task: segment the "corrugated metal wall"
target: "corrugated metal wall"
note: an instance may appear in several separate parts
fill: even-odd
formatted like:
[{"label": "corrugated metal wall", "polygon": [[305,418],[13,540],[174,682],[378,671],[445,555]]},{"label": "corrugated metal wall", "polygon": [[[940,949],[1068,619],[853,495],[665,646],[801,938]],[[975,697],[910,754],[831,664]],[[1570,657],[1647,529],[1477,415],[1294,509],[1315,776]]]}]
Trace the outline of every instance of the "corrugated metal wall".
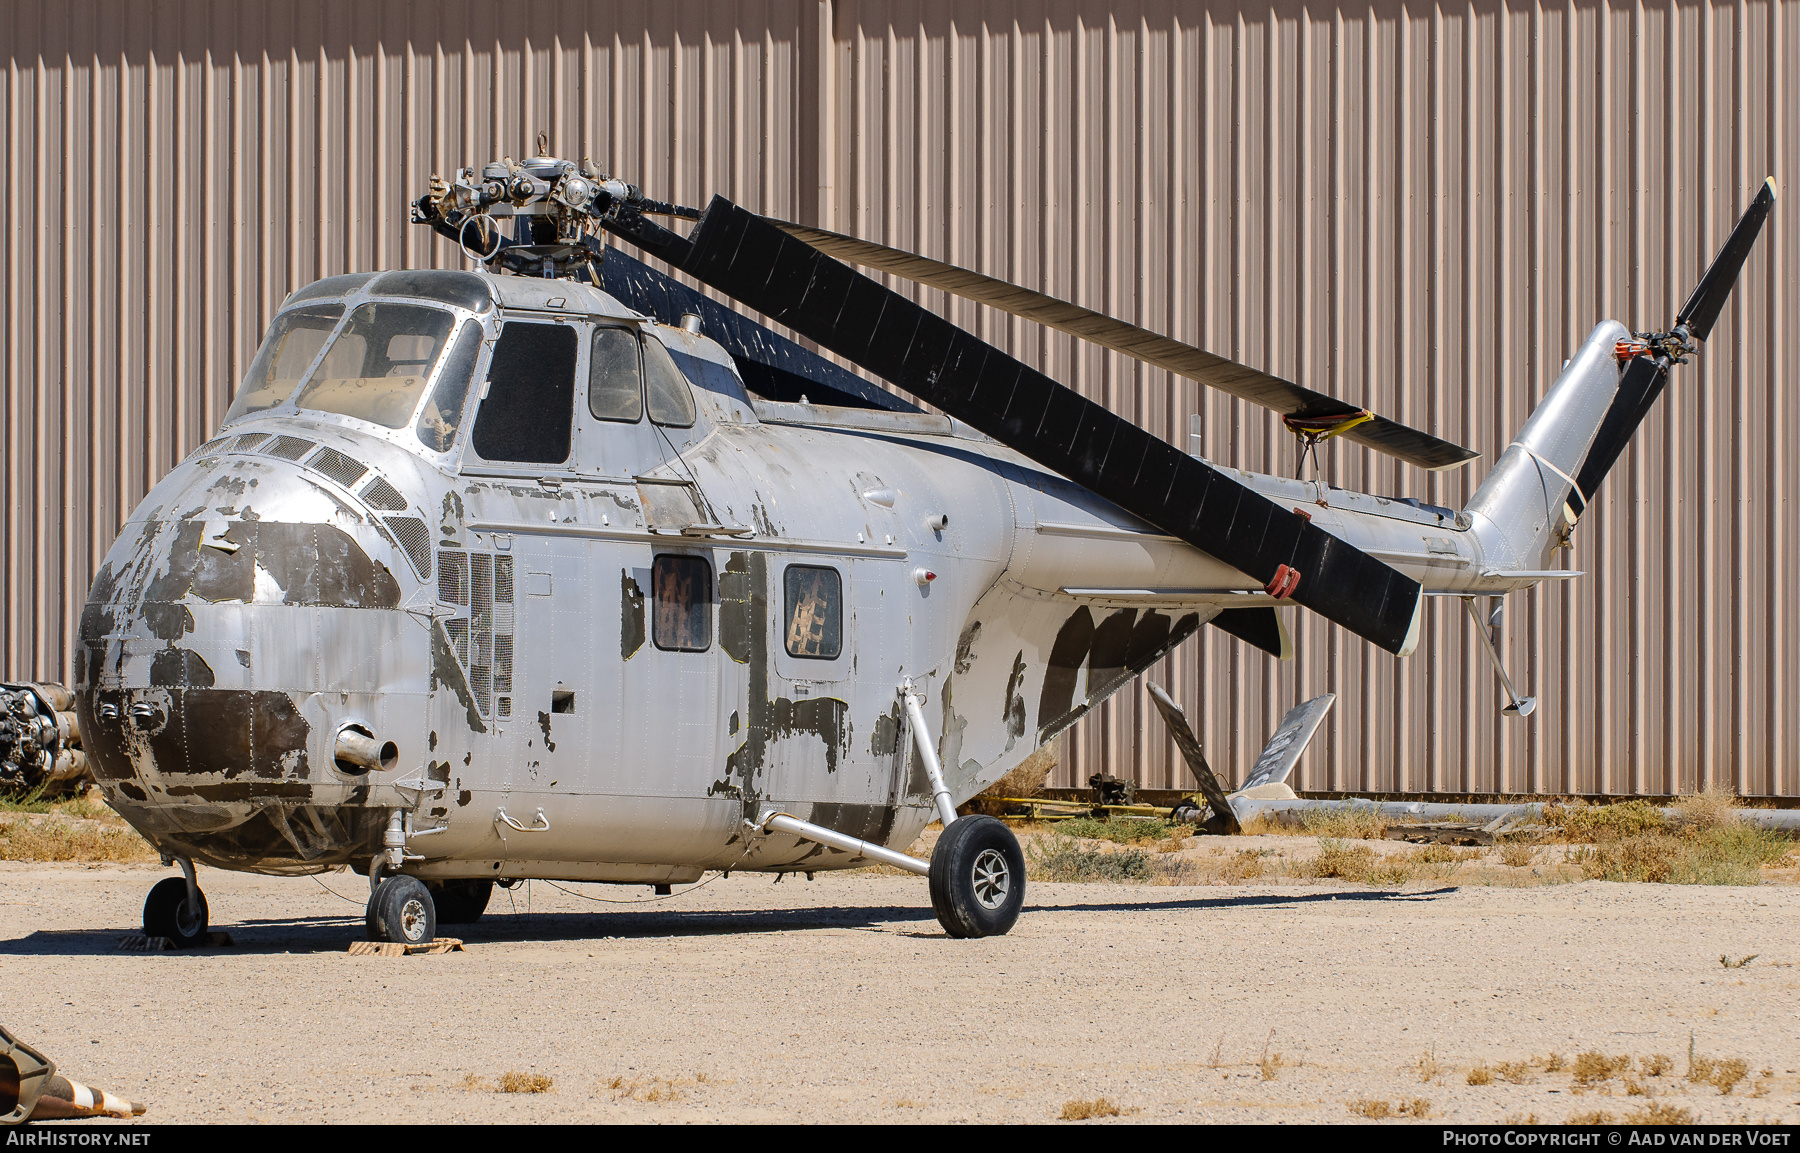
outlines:
[{"label": "corrugated metal wall", "polygon": [[[640,3],[211,3],[21,0],[0,13],[4,76],[4,518],[0,523],[0,676],[60,678],[72,621],[94,567],[131,505],[219,420],[273,307],[294,285],[346,269],[456,263],[453,252],[404,220],[428,173],[531,149],[536,132],[668,198],[695,204],[715,190],[749,206],[918,250],[1052,292],[1291,377],[1497,455],[1590,325],[1609,314],[1642,328],[1667,324],[1761,177],[1800,191],[1800,0],[1687,3],[1264,4]],[[1751,793],[1800,794],[1796,464],[1800,233],[1781,204],[1701,362],[1683,370],[1578,531],[1575,563],[1590,579],[1511,598],[1503,653],[1541,707],[1529,721],[1500,721],[1498,690],[1454,601],[1432,607],[1421,652],[1402,663],[1310,618],[1297,622],[1297,660],[1281,665],[1212,634],[1159,669],[1191,709],[1216,765],[1240,773],[1287,706],[1324,690],[1341,699],[1297,783],[1312,790],[1668,792],[1718,781]],[[1182,445],[1198,410],[1208,455],[1252,468],[1291,472],[1295,448],[1271,417],[1123,359],[958,302],[948,314]],[[1135,689],[1078,728],[1061,783],[1103,768],[1161,787],[1184,780],[1152,709]],[[1435,477],[1341,446],[1326,455],[1335,483],[1460,505],[1484,467]]]}]

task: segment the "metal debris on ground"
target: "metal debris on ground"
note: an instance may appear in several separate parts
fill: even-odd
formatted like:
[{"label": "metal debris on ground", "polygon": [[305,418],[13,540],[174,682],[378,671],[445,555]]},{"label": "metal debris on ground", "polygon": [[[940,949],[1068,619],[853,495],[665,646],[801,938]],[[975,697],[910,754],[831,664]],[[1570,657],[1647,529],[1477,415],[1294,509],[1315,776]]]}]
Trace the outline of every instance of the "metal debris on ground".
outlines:
[{"label": "metal debris on ground", "polygon": [[31,1046],[14,1037],[0,1025],[0,1125],[13,1125],[28,1121],[104,1116],[126,1118],[144,1114],[145,1106],[71,1080],[57,1073],[55,1063]]},{"label": "metal debris on ground", "polygon": [[455,938],[437,938],[428,943],[408,944],[396,942],[353,941],[347,951],[350,956],[377,956],[392,957],[425,954],[443,954],[464,950],[463,941]]},{"label": "metal debris on ground", "polygon": [[[146,952],[177,951],[184,947],[165,936],[147,936],[143,934],[128,934],[117,939],[119,951]],[[221,931],[209,932],[203,943],[194,947],[203,948],[233,947],[235,942],[228,933]]]},{"label": "metal debris on ground", "polygon": [[1481,825],[1465,823],[1439,823],[1432,824],[1388,826],[1384,834],[1385,839],[1420,844],[1442,844],[1476,846],[1492,845],[1495,839],[1494,834]]}]

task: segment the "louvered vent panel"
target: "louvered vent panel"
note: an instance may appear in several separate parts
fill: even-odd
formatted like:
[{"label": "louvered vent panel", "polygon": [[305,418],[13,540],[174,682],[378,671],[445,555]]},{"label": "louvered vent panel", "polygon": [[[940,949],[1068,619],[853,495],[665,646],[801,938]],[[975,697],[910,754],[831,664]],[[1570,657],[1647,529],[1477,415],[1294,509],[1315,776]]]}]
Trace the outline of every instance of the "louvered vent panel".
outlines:
[{"label": "louvered vent panel", "polygon": [[192,455],[196,457],[223,450],[222,446],[231,438],[217,438],[204,443],[197,448]]},{"label": "louvered vent panel", "polygon": [[264,454],[296,462],[316,446],[314,442],[293,436],[281,435],[273,438],[270,443],[260,451]]},{"label": "louvered vent panel", "polygon": [[363,489],[359,495],[362,500],[372,508],[387,511],[404,511],[408,506],[407,500],[383,477],[378,474]]},{"label": "louvered vent panel", "polygon": [[248,452],[269,438],[270,434],[258,432],[240,434],[233,441],[228,450],[232,452]]},{"label": "louvered vent panel", "polygon": [[429,580],[431,576],[431,553],[428,528],[422,519],[410,517],[388,517],[383,520],[403,547],[421,579]]},{"label": "louvered vent panel", "polygon": [[355,485],[368,471],[368,467],[336,449],[324,447],[307,460],[307,467],[315,470],[335,481],[347,489]]},{"label": "louvered vent panel", "polygon": [[[493,691],[497,694],[510,694],[512,690],[514,637],[513,576],[514,559],[510,556],[495,556],[494,560],[492,620],[494,633],[493,642]],[[501,717],[510,715],[511,704],[509,696],[501,696]]]}]

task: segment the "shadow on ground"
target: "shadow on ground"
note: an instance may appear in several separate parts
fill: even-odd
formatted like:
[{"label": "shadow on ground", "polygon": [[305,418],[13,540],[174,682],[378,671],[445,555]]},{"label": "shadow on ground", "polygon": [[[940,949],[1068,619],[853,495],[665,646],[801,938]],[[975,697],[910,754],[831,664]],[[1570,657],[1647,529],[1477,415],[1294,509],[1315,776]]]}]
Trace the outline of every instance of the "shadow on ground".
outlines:
[{"label": "shadow on ground", "polygon": [[[646,900],[642,909],[604,908],[581,912],[538,912],[517,892],[497,891],[486,915],[475,925],[440,925],[439,935],[458,937],[470,945],[485,944],[671,938],[849,928],[941,938],[923,889],[919,905],[820,906],[813,908],[729,911],[685,910]],[[1351,890],[1300,893],[1227,895],[1139,901],[1061,901],[1028,903],[1024,914],[1116,912],[1158,913],[1305,906],[1336,901],[1417,903],[1437,900],[1456,891],[1452,886],[1425,891]],[[233,946],[164,953],[156,955],[198,957],[231,954],[342,953],[352,941],[366,938],[362,915],[242,919],[213,925],[233,937]],[[118,954],[121,939],[140,931],[136,925],[39,932],[0,942],[0,956],[58,957]]]}]

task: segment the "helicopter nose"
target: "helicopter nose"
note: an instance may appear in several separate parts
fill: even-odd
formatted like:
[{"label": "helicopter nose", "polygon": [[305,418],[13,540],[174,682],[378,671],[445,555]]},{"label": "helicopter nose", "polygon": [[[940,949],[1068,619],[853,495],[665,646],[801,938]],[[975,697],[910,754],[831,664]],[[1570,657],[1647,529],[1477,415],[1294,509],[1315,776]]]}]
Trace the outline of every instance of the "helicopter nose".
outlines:
[{"label": "helicopter nose", "polygon": [[415,618],[401,609],[406,597],[424,589],[397,543],[357,509],[285,462],[256,461],[222,470],[193,467],[188,486],[127,525],[97,576],[82,616],[75,672],[84,739],[107,799],[164,850],[239,867],[251,859],[331,864],[379,847],[384,810],[356,808],[373,802],[372,786],[424,748],[430,659],[430,617]]}]

